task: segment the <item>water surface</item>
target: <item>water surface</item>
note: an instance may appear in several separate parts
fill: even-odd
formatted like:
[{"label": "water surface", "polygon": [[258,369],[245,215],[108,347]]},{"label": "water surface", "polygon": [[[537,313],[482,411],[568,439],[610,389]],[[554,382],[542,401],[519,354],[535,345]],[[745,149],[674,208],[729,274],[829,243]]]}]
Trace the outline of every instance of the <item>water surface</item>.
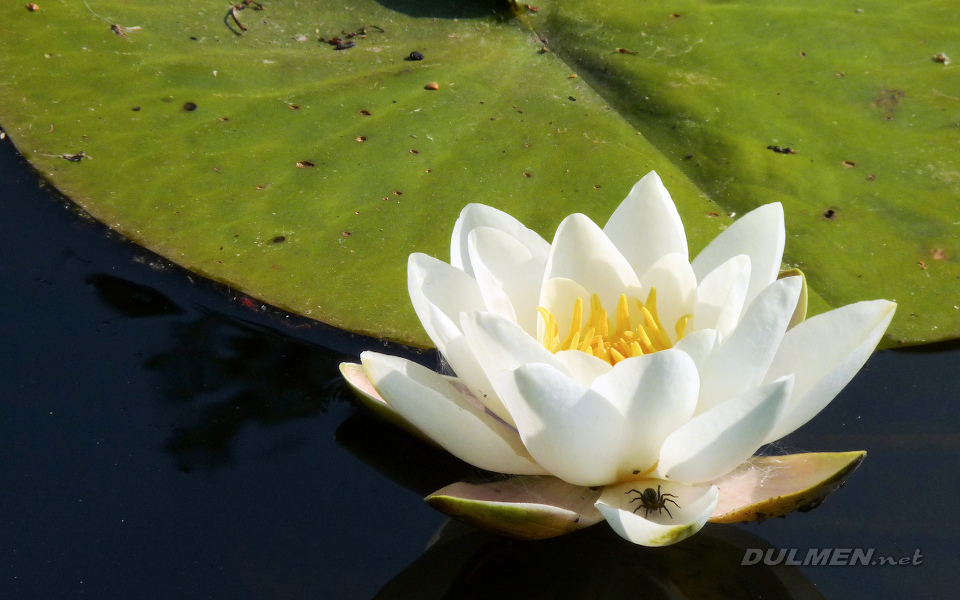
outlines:
[{"label": "water surface", "polygon": [[[846,486],[813,512],[746,526],[724,526],[672,554],[638,553],[601,529],[541,544],[508,542],[451,528],[432,552],[423,553],[445,519],[426,506],[417,492],[459,470],[456,464],[429,462],[429,469],[408,473],[403,487],[374,470],[431,458],[419,444],[357,413],[336,369],[339,362],[383,345],[270,311],[227,289],[201,281],[108,233],[40,185],[6,140],[0,146],[0,291],[4,300],[0,334],[0,596],[6,598],[188,599],[225,598],[353,598],[578,597],[584,590],[621,590],[617,597],[651,597],[682,571],[722,597],[759,597],[757,589],[736,590],[729,583],[763,579],[763,567],[739,567],[740,550],[730,551],[727,538],[745,531],[778,548],[873,548],[877,557],[923,557],[921,565],[836,567],[812,566],[791,570],[805,584],[785,584],[773,597],[863,598],[951,597],[960,584],[960,525],[953,512],[960,509],[960,350],[956,345],[933,352],[880,352],[821,416],[779,444],[786,451],[868,450],[868,457]],[[704,561],[703,551],[718,568],[706,574],[691,569]],[[365,443],[365,462],[354,453]]]}]

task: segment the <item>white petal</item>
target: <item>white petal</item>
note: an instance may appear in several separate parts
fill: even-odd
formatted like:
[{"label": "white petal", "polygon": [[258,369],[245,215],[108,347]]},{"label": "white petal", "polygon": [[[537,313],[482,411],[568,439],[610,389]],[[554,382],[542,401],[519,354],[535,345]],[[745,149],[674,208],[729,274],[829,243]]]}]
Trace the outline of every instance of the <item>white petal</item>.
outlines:
[{"label": "white petal", "polygon": [[748,213],[735,222],[712,241],[691,263],[698,279],[701,283],[708,274],[734,256],[745,254],[751,258],[751,278],[744,306],[749,305],[758,294],[777,278],[781,264],[785,240],[783,209],[781,203],[772,203],[760,207]]},{"label": "white petal", "polygon": [[580,384],[586,386],[590,386],[596,378],[609,372],[613,368],[611,364],[591,354],[577,350],[557,351],[555,357],[562,366],[561,370]]},{"label": "white petal", "polygon": [[514,430],[472,403],[453,379],[443,377],[417,364],[401,358],[365,351],[360,357],[365,371],[376,389],[394,410],[452,454],[477,467],[493,471],[516,474],[545,474],[544,470],[531,459]]},{"label": "white petal", "polygon": [[739,255],[731,258],[705,276],[697,289],[697,302],[695,316],[696,328],[710,328],[718,330],[723,339],[736,327],[742,313],[750,280],[751,266],[749,255]]},{"label": "white petal", "polygon": [[[457,268],[424,254],[412,253],[408,260],[408,291],[415,311],[430,338],[437,346],[440,351],[444,353],[444,341],[450,339],[453,335],[449,328],[449,324],[457,325],[461,312],[485,310],[486,306],[476,280]],[[446,317],[445,324],[435,321],[439,313]],[[437,308],[439,312],[431,311],[431,305]]]},{"label": "white petal", "polygon": [[796,276],[775,281],[762,292],[748,308],[736,329],[725,339],[717,353],[701,373],[701,394],[697,414],[702,413],[737,395],[760,384],[770,365],[779,347],[796,307],[802,283]]},{"label": "white petal", "polygon": [[460,329],[458,324],[453,321],[435,305],[427,302],[426,309],[430,326],[428,333],[432,330],[431,338],[459,380],[478,398],[485,399],[494,398],[493,404],[503,410],[496,395],[494,386],[484,373]]},{"label": "white petal", "polygon": [[673,346],[673,349],[685,352],[692,358],[696,366],[698,373],[702,373],[706,365],[710,362],[720,346],[720,335],[715,329],[702,329],[690,333],[686,335]]},{"label": "white petal", "polygon": [[828,404],[862,367],[877,345],[895,313],[896,304],[883,300],[862,302],[842,307],[807,320],[787,332],[765,379],[773,379],[788,373],[795,373],[796,384],[785,414],[769,437],[768,441],[779,439],[807,422]]},{"label": "white petal", "polygon": [[553,241],[546,268],[544,283],[554,278],[566,278],[575,281],[591,293],[596,293],[605,307],[615,307],[621,294],[626,293],[627,289],[639,287],[639,281],[631,266],[602,230],[585,215],[575,213],[565,218],[560,225]]},{"label": "white petal", "polygon": [[687,244],[683,225],[674,203],[656,172],[650,172],[636,184],[605,225],[603,231],[626,258],[636,273],[644,273],[664,255],[675,253],[682,255],[684,261],[689,262]]},{"label": "white petal", "polygon": [[670,349],[655,353],[626,359],[614,366],[610,373],[596,378],[590,388],[609,400],[624,415],[628,429],[627,441],[622,449],[618,473],[620,481],[639,476],[657,463],[661,446],[666,438],[690,419],[696,407],[699,388],[699,380],[693,360],[684,352]]},{"label": "white petal", "polygon": [[601,485],[632,478],[651,469],[656,463],[662,441],[691,416],[696,404],[698,385],[695,365],[689,356],[680,351],[666,350],[658,353],[625,359],[604,375],[596,377],[589,389],[546,364],[525,365],[510,373],[501,375],[500,387],[504,401],[514,418],[524,443],[537,461],[560,478],[577,485]]},{"label": "white petal", "polygon": [[523,443],[537,462],[553,474],[569,483],[587,486],[602,485],[616,480],[622,449],[628,442],[628,432],[623,414],[604,397],[587,387],[581,385],[554,368],[544,364],[527,364],[513,371],[501,374],[498,383],[504,401],[515,421]]},{"label": "white petal", "polygon": [[492,382],[495,393],[480,397],[481,401],[495,414],[509,424],[514,425],[514,419],[503,404],[500,395],[496,390],[498,379],[501,372],[513,370],[526,363],[545,363],[562,370],[561,365],[554,355],[523,330],[516,324],[494,313],[474,312],[461,315],[461,323],[466,341],[487,379]]},{"label": "white petal", "polygon": [[532,335],[537,335],[537,312],[545,262],[533,257],[529,249],[513,237],[503,231],[487,227],[477,227],[468,235],[468,246],[471,263],[483,297],[489,309],[518,323],[522,329]]},{"label": "white petal", "polygon": [[783,414],[793,387],[793,376],[789,375],[772,383],[748,391],[694,418],[670,435],[664,442],[661,450],[658,471],[665,479],[687,483],[699,483],[713,480],[727,473],[752,456],[764,441]]},{"label": "white petal", "polygon": [[667,254],[662,257],[640,277],[640,287],[647,292],[656,286],[657,310],[661,322],[672,340],[676,341],[676,323],[682,317],[694,314],[697,295],[697,279],[686,257],[679,254]]},{"label": "white petal", "polygon": [[[605,488],[596,506],[617,534],[631,542],[646,546],[666,546],[680,541],[699,531],[713,514],[719,498],[719,492],[716,486],[691,487],[655,479],[648,479]],[[629,490],[642,490],[648,488],[659,489],[660,493],[674,495],[664,504],[672,516],[663,511],[648,511],[643,508],[637,509],[640,501],[633,501],[639,494]]]},{"label": "white petal", "polygon": [[374,414],[430,444],[436,446],[435,442],[397,412],[382,398],[368,378],[361,364],[342,362],[340,366],[341,374],[357,395],[359,401]]},{"label": "white petal", "polygon": [[457,335],[446,342],[443,351],[443,356],[459,381],[468,388],[473,395],[495,414],[499,414],[492,407],[505,412],[495,390],[495,386],[487,376],[476,357],[465,336],[457,331]]},{"label": "white petal", "polygon": [[476,227],[492,227],[508,234],[526,247],[534,258],[544,265],[550,249],[549,245],[540,235],[526,227],[515,218],[502,211],[483,204],[468,204],[462,211],[454,226],[451,243],[451,265],[460,269],[472,276],[474,273],[468,248],[469,235]]}]

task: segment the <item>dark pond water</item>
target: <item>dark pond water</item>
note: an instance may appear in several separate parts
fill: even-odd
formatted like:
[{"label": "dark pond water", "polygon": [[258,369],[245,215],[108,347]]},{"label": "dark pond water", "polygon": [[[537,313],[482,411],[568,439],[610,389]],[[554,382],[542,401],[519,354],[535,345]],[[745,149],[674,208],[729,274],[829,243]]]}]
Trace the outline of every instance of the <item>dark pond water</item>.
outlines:
[{"label": "dark pond water", "polygon": [[[648,551],[622,542],[602,526],[549,542],[517,543],[449,525],[422,502],[422,495],[449,481],[462,468],[356,411],[337,373],[338,362],[381,344],[259,309],[236,294],[172,268],[79,215],[41,187],[7,142],[0,144],[0,342],[0,598],[194,599],[247,598],[599,598],[669,597],[860,598],[952,598],[960,585],[960,475],[960,350],[955,345],[935,352],[885,352],[875,355],[861,375],[813,422],[781,443],[789,451],[867,449],[870,455],[847,485],[817,510],[755,525],[714,527],[670,550]],[[920,564],[773,568],[740,565],[745,548],[809,549],[850,548]],[[409,465],[399,484],[379,473]]]}]

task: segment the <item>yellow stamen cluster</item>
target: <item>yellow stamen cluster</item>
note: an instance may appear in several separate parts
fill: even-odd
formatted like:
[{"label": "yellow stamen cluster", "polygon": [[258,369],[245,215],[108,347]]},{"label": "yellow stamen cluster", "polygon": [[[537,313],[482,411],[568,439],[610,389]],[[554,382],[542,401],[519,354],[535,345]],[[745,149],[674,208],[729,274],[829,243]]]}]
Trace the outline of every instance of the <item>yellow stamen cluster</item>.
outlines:
[{"label": "yellow stamen cluster", "polygon": [[[589,318],[583,322],[583,303],[580,297],[576,299],[568,335],[563,341],[559,337],[559,327],[553,314],[543,307],[537,309],[544,322],[540,343],[553,353],[574,349],[591,354],[614,365],[626,358],[639,356],[670,348],[673,344],[657,313],[656,300],[656,288],[652,288],[645,303],[634,297],[620,296],[616,311],[615,325],[611,326],[611,321],[597,294],[592,294]],[[675,326],[677,340],[681,339],[692,315],[686,315],[678,320]]]}]

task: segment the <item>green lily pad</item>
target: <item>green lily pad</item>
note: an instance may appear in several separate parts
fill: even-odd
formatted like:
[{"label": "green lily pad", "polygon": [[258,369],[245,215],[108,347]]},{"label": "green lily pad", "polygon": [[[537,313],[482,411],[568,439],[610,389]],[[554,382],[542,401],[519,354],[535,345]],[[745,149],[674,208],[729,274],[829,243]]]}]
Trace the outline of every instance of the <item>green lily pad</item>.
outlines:
[{"label": "green lily pad", "polygon": [[795,510],[806,512],[820,505],[827,496],[843,485],[844,481],[853,473],[866,456],[866,451],[832,453],[809,453],[779,456],[755,456],[716,483],[720,490],[720,499],[710,522],[723,523],[737,523],[763,520],[784,515]]},{"label": "green lily pad", "polygon": [[[332,1],[247,3],[239,11],[212,0],[177,0],[156,4],[103,0],[49,0],[34,12],[15,2],[0,6],[8,36],[0,38],[0,124],[40,173],[97,219],[178,264],[284,309],[343,328],[413,345],[429,345],[406,296],[406,254],[419,251],[446,258],[452,224],[465,202],[483,202],[508,211],[549,238],[566,213],[583,212],[602,223],[640,176],[656,169],[679,204],[693,251],[701,249],[731,219],[726,215],[779,199],[787,209],[787,262],[803,267],[811,286],[811,312],[862,299],[888,297],[902,304],[889,335],[910,344],[959,336],[956,197],[960,184],[956,131],[960,92],[954,89],[951,66],[930,59],[958,37],[941,10],[885,2],[863,14],[819,0],[784,13],[779,3],[732,4],[599,2],[544,3],[538,12],[494,2]],[[768,145],[791,146],[798,154],[776,153]],[[342,51],[326,42],[340,36]]]},{"label": "green lily pad", "polygon": [[536,31],[549,39],[551,47],[724,210],[741,213],[776,199],[784,204],[787,229],[786,262],[803,269],[812,286],[832,307],[872,297],[895,300],[900,306],[885,344],[929,342],[960,337],[960,217],[956,207],[960,189],[960,87],[949,54],[960,56],[960,27],[950,6],[913,1],[881,0],[864,9],[825,0],[811,0],[788,8],[776,0],[738,3],[692,0],[634,3],[591,0],[580,2],[551,2],[536,14]]}]

